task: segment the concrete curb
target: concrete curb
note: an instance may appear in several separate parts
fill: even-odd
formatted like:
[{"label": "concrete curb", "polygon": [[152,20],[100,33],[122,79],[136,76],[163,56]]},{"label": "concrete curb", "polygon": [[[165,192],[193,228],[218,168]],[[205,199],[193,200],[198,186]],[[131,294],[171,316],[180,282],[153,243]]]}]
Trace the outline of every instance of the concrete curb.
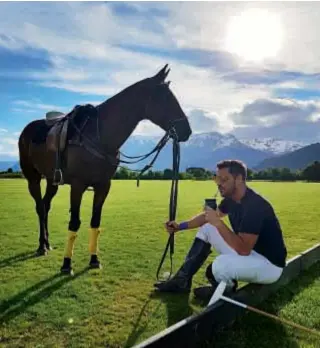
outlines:
[{"label": "concrete curb", "polygon": [[[200,347],[204,342],[213,338],[215,332],[223,327],[229,326],[236,318],[239,314],[243,314],[243,309],[221,300],[198,315],[188,317],[164,330],[135,346],[132,348],[157,347]],[[249,284],[239,289],[237,293],[229,297],[249,305],[255,306],[265,300],[271,295],[297,277],[302,272],[306,270],[311,266],[320,261],[320,243],[319,243],[287,261],[287,264],[280,279],[275,284],[267,285]]]}]

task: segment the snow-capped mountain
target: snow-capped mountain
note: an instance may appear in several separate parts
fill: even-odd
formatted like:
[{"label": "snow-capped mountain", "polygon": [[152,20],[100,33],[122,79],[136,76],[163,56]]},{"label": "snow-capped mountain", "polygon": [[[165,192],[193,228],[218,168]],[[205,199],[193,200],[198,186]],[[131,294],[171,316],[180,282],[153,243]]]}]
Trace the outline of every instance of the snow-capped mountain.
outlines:
[{"label": "snow-capped mountain", "polygon": [[269,152],[275,155],[283,154],[297,150],[307,145],[307,144],[301,142],[291,141],[274,138],[262,138],[260,139],[256,138],[254,139],[239,139],[240,142],[252,148],[257,149],[263,151]]},{"label": "snow-capped mountain", "polygon": [[[226,159],[239,159],[245,162],[249,168],[254,168],[266,159],[270,158],[299,149],[306,145],[297,142],[271,138],[251,139],[237,139],[233,134],[221,134],[217,132],[209,132],[205,133],[193,134],[186,143],[180,143],[181,147],[181,153],[180,170],[184,171],[189,167],[203,167],[210,170],[215,170],[217,162]],[[121,148],[121,152],[128,156],[138,156],[146,154],[152,151],[162,136],[154,136],[132,135]],[[172,142],[170,141],[163,149],[154,164],[152,170],[162,170],[172,167]],[[155,155],[151,155],[148,159],[135,164],[125,165],[132,169],[140,169],[150,162]],[[131,161],[133,160],[129,160],[122,156],[121,159]]]},{"label": "snow-capped mountain", "polygon": [[214,150],[225,147],[237,144],[239,141],[233,135],[229,134],[224,135],[217,132],[207,132],[209,133],[204,133],[194,134],[192,135],[187,143],[183,144],[183,146],[187,148],[195,146],[199,148],[208,147]]},{"label": "snow-capped mountain", "polygon": [[[240,142],[233,134],[221,134],[217,132],[209,132],[205,133],[193,134],[186,143],[181,143],[181,156],[180,169],[184,171],[187,167],[196,166],[204,167],[211,170],[215,169],[216,163],[221,160],[231,158],[236,158],[244,161],[249,167],[253,167],[265,159],[271,157],[276,153],[271,146],[267,147],[263,147],[259,144],[261,148],[252,146],[242,141]],[[140,155],[147,153],[154,147],[161,137],[143,136],[131,136],[121,149],[123,153],[129,156]],[[171,168],[172,162],[172,148],[169,143],[162,151],[154,165],[154,170],[162,170],[166,168]],[[151,158],[146,161],[136,164],[128,166],[134,169],[142,168],[145,163],[150,162]],[[276,151],[279,148],[275,145]]]}]

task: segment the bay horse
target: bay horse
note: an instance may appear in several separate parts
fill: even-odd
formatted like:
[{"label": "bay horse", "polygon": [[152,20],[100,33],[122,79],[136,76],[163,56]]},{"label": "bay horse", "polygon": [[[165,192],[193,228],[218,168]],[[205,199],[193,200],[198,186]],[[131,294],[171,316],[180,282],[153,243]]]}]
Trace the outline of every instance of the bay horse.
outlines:
[{"label": "bay horse", "polygon": [[[68,237],[64,253],[63,263],[60,271],[64,274],[73,274],[72,261],[75,240],[81,224],[80,215],[80,209],[83,193],[91,186],[94,192],[92,212],[89,232],[90,236],[89,247],[90,257],[89,268],[101,268],[98,256],[98,241],[102,209],[111,187],[111,181],[119,165],[120,159],[120,148],[134,131],[140,121],[147,119],[167,132],[173,131],[169,137],[174,134],[177,142],[184,142],[188,140],[192,132],[188,119],[174,94],[170,89],[166,79],[170,70],[167,63],[160,71],[153,76],[136,82],[100,104],[92,108],[95,114],[89,117],[85,115],[86,121],[80,130],[75,116],[68,126],[68,133],[65,148],[61,155],[62,161],[60,174],[63,175],[63,183],[70,185],[70,217],[68,229]],[[19,138],[19,153],[21,170],[28,183],[28,189],[35,202],[35,206],[39,221],[39,246],[37,250],[37,255],[46,255],[48,250],[52,250],[49,243],[48,216],[52,200],[58,190],[58,186],[55,182],[55,176],[57,168],[57,152],[48,149],[48,135],[53,126],[49,124],[45,118],[31,122],[25,126]],[[42,198],[40,183],[43,176],[46,180],[46,192]],[[81,138],[80,142],[74,141],[75,137]],[[84,119],[80,111],[79,119]],[[82,113],[89,114],[86,108]]]}]

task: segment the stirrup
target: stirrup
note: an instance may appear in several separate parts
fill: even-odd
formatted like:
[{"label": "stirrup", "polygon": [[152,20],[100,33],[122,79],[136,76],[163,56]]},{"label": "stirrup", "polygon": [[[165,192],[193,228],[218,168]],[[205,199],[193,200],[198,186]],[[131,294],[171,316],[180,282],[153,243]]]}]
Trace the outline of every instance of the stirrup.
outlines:
[{"label": "stirrup", "polygon": [[[53,180],[53,184],[54,186],[63,185],[64,181],[63,183],[63,175],[61,169],[59,168],[60,169],[55,169],[54,174]],[[59,174],[60,178],[59,182],[56,178],[57,171]]]}]

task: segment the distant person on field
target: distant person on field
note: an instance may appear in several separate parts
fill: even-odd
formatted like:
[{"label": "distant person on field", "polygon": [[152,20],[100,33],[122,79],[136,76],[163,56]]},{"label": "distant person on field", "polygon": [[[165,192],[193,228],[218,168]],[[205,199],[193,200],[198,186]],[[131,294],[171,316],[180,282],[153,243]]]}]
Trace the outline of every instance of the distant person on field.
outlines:
[{"label": "distant person on field", "polygon": [[[260,195],[246,185],[247,168],[241,161],[233,160],[226,160],[217,164],[216,181],[220,193],[223,198],[216,211],[206,206],[203,212],[188,221],[179,224],[174,221],[166,222],[166,228],[169,233],[174,233],[183,230],[199,228],[193,243],[183,264],[174,277],[165,282],[154,284],[158,291],[165,292],[174,292],[178,293],[190,291],[193,277],[209,256],[212,247],[219,253],[218,257],[207,267],[206,276],[213,288],[199,288],[194,290],[195,296],[205,298],[212,295],[220,281],[226,281],[228,290],[235,291],[239,281],[251,283],[269,284],[275,282],[279,279],[286,264],[287,252],[279,222],[271,204]],[[222,219],[227,214],[233,231],[229,229]]]}]

